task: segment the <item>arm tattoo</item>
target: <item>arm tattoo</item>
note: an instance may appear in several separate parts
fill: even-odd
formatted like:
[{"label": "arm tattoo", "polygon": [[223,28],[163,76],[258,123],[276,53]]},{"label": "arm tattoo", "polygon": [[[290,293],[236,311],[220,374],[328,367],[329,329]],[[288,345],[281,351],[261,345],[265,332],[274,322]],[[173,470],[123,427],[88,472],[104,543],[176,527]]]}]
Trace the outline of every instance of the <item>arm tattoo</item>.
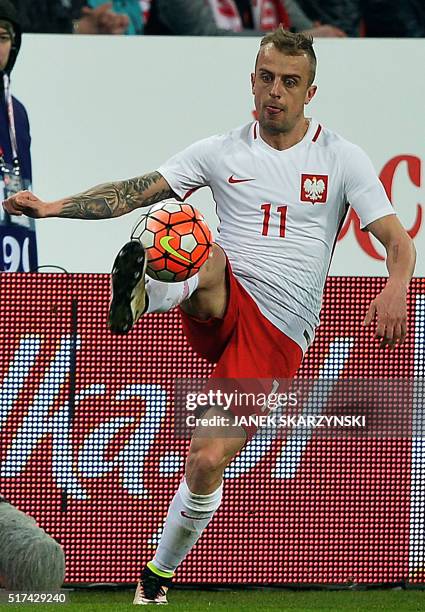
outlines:
[{"label": "arm tattoo", "polygon": [[[117,182],[103,184],[65,200],[59,216],[63,217],[85,219],[104,219],[122,215],[142,206],[148,206],[175,195],[158,172],[153,172],[142,176]],[[157,184],[161,181],[167,186]]]}]

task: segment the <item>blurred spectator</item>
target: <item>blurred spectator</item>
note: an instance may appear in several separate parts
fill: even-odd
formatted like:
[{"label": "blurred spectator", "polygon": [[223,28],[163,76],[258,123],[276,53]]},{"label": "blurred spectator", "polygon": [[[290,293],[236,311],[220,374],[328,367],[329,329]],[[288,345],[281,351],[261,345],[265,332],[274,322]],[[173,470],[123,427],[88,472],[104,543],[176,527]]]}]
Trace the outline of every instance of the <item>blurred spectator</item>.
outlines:
[{"label": "blurred spectator", "polygon": [[[113,0],[112,5],[112,10],[118,15],[122,14],[127,16],[129,20],[129,25],[124,33],[128,35],[143,34],[143,10],[139,0]],[[87,4],[91,7],[95,8],[104,4],[104,0],[88,0]]]},{"label": "blurred spectator", "polygon": [[143,20],[144,24],[146,24],[149,18],[151,0],[139,0],[140,8],[141,6],[141,11],[143,16]]},{"label": "blurred spectator", "polygon": [[353,37],[359,36],[362,13],[362,2],[365,0],[298,0],[301,7],[309,18],[319,24],[327,24],[336,28],[342,31],[347,35]]},{"label": "blurred spectator", "polygon": [[[10,77],[19,53],[21,44],[21,29],[16,11],[9,0],[0,0],[0,200],[21,190],[30,188],[32,179],[30,147],[31,141],[28,117],[24,106],[11,94]],[[28,223],[21,217],[14,217],[13,221],[3,210],[0,214],[0,271],[28,271],[37,267],[37,256],[35,222]]]},{"label": "blurred spectator", "polygon": [[129,26],[129,19],[127,15],[117,14],[111,10],[112,4],[103,2],[97,8],[89,8],[84,0],[39,0],[35,2],[31,0],[15,0],[21,19],[24,32],[41,33],[66,33],[89,34],[123,34]]},{"label": "blurred spectator", "polygon": [[175,34],[208,36],[237,35],[255,35],[260,36],[266,31],[276,29],[281,22],[286,28],[310,33],[314,36],[345,36],[344,32],[332,26],[317,24],[304,13],[296,0],[152,0],[150,8],[150,15],[145,27],[145,34]]},{"label": "blurred spectator", "polygon": [[[238,11],[228,11],[227,6],[223,8],[226,18],[225,28],[221,20],[217,25],[216,17],[207,0],[151,0],[148,20],[145,24],[145,34],[166,35],[220,36],[232,34],[243,34],[243,25]],[[247,33],[261,35],[261,32],[252,32]]]},{"label": "blurred spectator", "polygon": [[372,37],[425,37],[425,4],[424,0],[405,0],[401,3],[400,0],[364,0],[364,23],[366,35]]},{"label": "blurred spectator", "polygon": [[275,30],[281,25],[288,29],[298,32],[302,31],[317,37],[326,36],[335,36],[340,37],[345,36],[343,32],[331,26],[317,24],[307,17],[296,0],[208,0],[216,19],[217,23],[222,23],[225,28],[226,16],[232,13],[239,13],[244,28],[258,30],[262,33]]},{"label": "blurred spectator", "polygon": [[61,545],[39,527],[33,518],[19,510],[9,503],[0,495],[0,586],[12,591],[29,592],[58,591],[62,585],[65,573],[65,559]]}]

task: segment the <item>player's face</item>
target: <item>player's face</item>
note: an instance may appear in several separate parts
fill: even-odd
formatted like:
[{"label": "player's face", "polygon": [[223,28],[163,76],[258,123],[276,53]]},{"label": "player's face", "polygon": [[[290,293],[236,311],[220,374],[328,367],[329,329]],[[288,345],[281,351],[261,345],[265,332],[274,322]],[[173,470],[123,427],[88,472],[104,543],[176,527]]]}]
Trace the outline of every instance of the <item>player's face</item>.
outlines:
[{"label": "player's face", "polygon": [[0,70],[3,70],[6,66],[8,62],[11,49],[12,45],[12,41],[10,36],[8,32],[4,28],[0,28]]},{"label": "player's face", "polygon": [[288,56],[284,54],[275,48],[273,44],[268,44],[261,48],[258,56],[255,74],[251,74],[252,89],[255,99],[255,105],[258,115],[260,125],[263,129],[271,134],[287,133],[291,131],[304,116],[304,105],[309,103],[316,91],[316,86],[309,85],[310,73],[310,63],[307,55]]}]

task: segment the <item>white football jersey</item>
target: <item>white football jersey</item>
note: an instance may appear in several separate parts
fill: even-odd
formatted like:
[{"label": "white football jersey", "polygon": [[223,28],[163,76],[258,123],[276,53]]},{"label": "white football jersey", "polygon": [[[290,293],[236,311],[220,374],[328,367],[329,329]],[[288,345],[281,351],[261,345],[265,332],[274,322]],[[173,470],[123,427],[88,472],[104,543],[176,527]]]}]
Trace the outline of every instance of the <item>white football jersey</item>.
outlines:
[{"label": "white football jersey", "polygon": [[306,350],[314,337],[314,330],[318,324],[324,286],[337,237],[350,204],[359,215],[362,228],[381,217],[395,213],[368,157],[360,148],[320,125],[311,119],[308,131],[299,143],[283,151],[272,148],[260,136],[258,123],[254,122],[223,135],[215,136],[199,141],[173,157],[158,170],[178,196],[184,199],[197,188],[208,186],[212,192],[220,222],[217,242],[226,252],[236,277],[255,301],[263,315]]}]

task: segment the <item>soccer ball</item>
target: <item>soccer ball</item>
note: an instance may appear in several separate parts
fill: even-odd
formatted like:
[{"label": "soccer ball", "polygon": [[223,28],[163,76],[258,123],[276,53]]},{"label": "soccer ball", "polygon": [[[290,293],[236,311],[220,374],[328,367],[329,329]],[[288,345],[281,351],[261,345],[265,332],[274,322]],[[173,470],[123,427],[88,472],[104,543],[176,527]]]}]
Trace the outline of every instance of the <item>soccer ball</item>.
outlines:
[{"label": "soccer ball", "polygon": [[166,201],[152,206],[134,230],[132,237],[138,239],[145,249],[147,256],[147,274],[154,279],[167,282],[174,282],[186,280],[198,272],[210,255],[212,244],[212,237],[211,232],[202,215],[190,204],[173,201]]}]

